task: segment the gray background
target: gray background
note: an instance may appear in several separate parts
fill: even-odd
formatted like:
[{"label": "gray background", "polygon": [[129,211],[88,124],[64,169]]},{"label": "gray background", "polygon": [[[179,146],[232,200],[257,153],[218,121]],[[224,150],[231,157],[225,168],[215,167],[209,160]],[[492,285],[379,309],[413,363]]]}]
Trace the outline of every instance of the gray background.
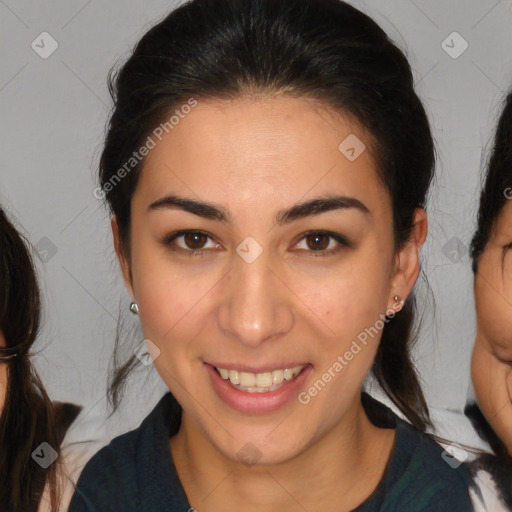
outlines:
[{"label": "gray background", "polygon": [[[127,57],[131,47],[153,23],[165,15],[177,3],[160,0],[131,2],[88,0],[40,2],[20,0],[0,1],[1,74],[0,81],[1,128],[0,201],[40,252],[37,262],[44,294],[44,321],[34,361],[53,399],[74,401],[85,406],[85,415],[101,418],[105,411],[106,378],[119,314],[127,334],[138,324],[128,311],[129,297],[124,290],[113,251],[108,213],[93,195],[98,160],[110,103],[106,82],[107,72],[114,63]],[[501,100],[512,83],[512,5],[510,1],[468,0],[454,2],[417,0],[351,2],[372,16],[407,53],[415,74],[418,91],[426,105],[431,120],[439,156],[438,174],[429,205],[430,232],[423,254],[423,268],[435,298],[435,316],[425,315],[422,335],[414,353],[431,407],[461,411],[470,387],[469,362],[475,331],[471,273],[467,250],[473,231],[483,149],[490,141]],[[136,426],[166,389],[152,367],[141,368],[130,382],[126,404],[114,423],[117,431]],[[47,31],[59,46],[47,59],[36,53],[51,49],[49,36],[38,36]],[[143,339],[137,331],[126,343],[127,348]],[[469,46],[460,56],[464,41],[457,36],[447,37],[456,30]],[[427,287],[420,284],[420,298]]]}]

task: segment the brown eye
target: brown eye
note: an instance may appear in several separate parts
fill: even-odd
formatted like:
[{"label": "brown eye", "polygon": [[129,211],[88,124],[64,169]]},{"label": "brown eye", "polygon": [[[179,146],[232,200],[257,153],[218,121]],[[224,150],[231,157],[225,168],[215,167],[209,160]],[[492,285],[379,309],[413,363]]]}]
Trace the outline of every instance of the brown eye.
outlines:
[{"label": "brown eye", "polygon": [[207,236],[201,233],[191,232],[184,235],[183,236],[184,241],[188,248],[193,249],[202,249],[205,244],[208,238]]},{"label": "brown eye", "polygon": [[324,234],[319,233],[317,234],[312,234],[307,236],[306,239],[309,248],[313,250],[325,250],[329,245],[330,237]]},{"label": "brown eye", "polygon": [[[183,230],[172,234],[166,237],[162,240],[162,244],[172,250],[193,256],[205,255],[212,249],[218,249],[221,247],[212,238],[211,236],[200,231]],[[210,242],[210,246],[206,245]]]},{"label": "brown eye", "polygon": [[[342,235],[336,233],[323,231],[312,231],[304,234],[296,247],[312,256],[326,256],[333,255],[344,248],[352,247],[352,244]],[[303,243],[303,247],[299,246]]]}]

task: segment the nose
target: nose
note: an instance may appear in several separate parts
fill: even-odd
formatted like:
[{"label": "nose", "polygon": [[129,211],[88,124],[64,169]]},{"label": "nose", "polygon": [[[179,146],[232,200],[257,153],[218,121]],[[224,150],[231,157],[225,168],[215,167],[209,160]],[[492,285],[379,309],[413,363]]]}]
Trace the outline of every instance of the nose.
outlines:
[{"label": "nose", "polygon": [[282,282],[287,280],[269,265],[269,260],[265,251],[254,261],[250,263],[235,254],[233,266],[228,274],[221,303],[218,310],[218,324],[223,334],[249,347],[257,348],[265,341],[276,338],[290,331],[294,323],[293,304],[292,294],[287,286]]}]

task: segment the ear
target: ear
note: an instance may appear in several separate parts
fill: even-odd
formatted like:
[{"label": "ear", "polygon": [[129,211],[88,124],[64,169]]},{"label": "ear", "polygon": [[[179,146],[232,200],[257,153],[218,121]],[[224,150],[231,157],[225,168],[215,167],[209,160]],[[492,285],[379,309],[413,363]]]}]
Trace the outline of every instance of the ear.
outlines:
[{"label": "ear", "polygon": [[114,215],[111,220],[111,225],[115,250],[116,254],[123,278],[126,287],[133,300],[134,296],[132,284],[132,280],[130,264],[123,251],[119,233],[119,229],[116,216]]},{"label": "ear", "polygon": [[408,297],[418,277],[420,268],[420,251],[426,239],[428,228],[427,216],[424,209],[418,208],[413,213],[414,219],[414,223],[411,235],[409,239],[402,247],[396,255],[394,273],[392,279],[389,300],[391,304],[396,302],[393,297],[398,296],[403,302]]}]

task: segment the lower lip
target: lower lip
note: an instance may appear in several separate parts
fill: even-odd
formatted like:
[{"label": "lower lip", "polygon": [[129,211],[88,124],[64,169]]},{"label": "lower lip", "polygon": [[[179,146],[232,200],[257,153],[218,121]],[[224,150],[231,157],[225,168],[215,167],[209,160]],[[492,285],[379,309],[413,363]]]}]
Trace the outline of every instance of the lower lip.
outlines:
[{"label": "lower lip", "polygon": [[280,408],[294,399],[297,399],[300,389],[308,375],[312,369],[311,365],[306,366],[299,375],[291,381],[284,381],[284,384],[276,390],[262,393],[252,393],[241,391],[235,388],[226,380],[224,380],[213,366],[208,364],[204,363],[207,371],[209,372],[213,387],[219,397],[229,406],[241,412],[252,413],[265,413],[274,411]]}]

